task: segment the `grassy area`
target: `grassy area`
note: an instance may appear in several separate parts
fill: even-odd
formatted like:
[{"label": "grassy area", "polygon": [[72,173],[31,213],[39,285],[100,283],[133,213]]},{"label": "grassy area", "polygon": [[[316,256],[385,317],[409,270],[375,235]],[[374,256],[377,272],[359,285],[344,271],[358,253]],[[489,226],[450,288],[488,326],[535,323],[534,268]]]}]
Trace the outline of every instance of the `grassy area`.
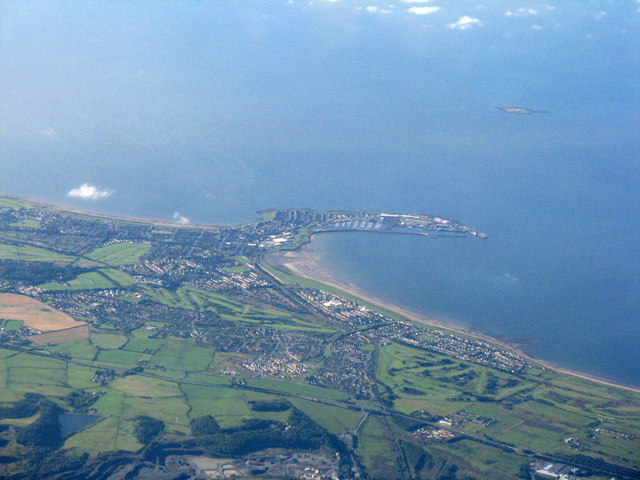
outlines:
[{"label": "grassy area", "polygon": [[96,357],[96,363],[106,366],[114,366],[122,368],[128,368],[135,367],[141,359],[142,354],[138,352],[127,351],[123,350],[101,350]]},{"label": "grassy area", "polygon": [[107,289],[116,287],[116,284],[111,281],[102,273],[95,271],[80,274],[74,279],[66,283],[52,282],[46,283],[39,286],[45,290],[54,291],[71,291],[78,290],[101,289]]},{"label": "grassy area", "polygon": [[383,427],[381,420],[374,416],[370,416],[362,428],[361,433],[358,437],[358,445],[356,452],[367,472],[373,478],[397,478],[398,474],[396,468],[396,463],[392,443],[385,433]]},{"label": "grassy area", "polygon": [[22,228],[35,229],[39,228],[41,223],[39,219],[26,218],[12,224],[10,224],[14,227]]},{"label": "grassy area", "polygon": [[47,358],[23,352],[15,355],[7,356],[0,361],[0,384],[4,388],[0,388],[0,401],[14,401],[21,397],[27,392],[41,393],[49,396],[60,397],[66,395],[72,391],[67,385],[67,377],[66,362],[57,359]]},{"label": "grassy area", "polygon": [[199,373],[189,373],[185,376],[189,381],[201,383],[220,384],[231,385],[231,381],[228,377],[211,375],[207,374]]},{"label": "grassy area", "polygon": [[98,248],[87,254],[86,257],[110,265],[118,266],[119,265],[127,265],[140,263],[141,259],[150,250],[150,245],[146,244],[129,242],[121,242]]},{"label": "grassy area", "polygon": [[289,398],[289,401],[296,407],[304,412],[317,423],[325,428],[332,433],[337,434],[349,431],[354,431],[363,416],[362,412],[357,411],[337,406],[332,406],[298,398]]},{"label": "grassy area", "polygon": [[42,248],[25,245],[17,245],[0,243],[0,260],[18,260],[44,262],[51,262],[70,263],[74,261],[75,257],[62,254]]},{"label": "grassy area", "polygon": [[309,331],[319,333],[331,333],[335,331],[326,326],[300,318],[300,316],[282,310],[261,308],[250,304],[240,302],[225,296],[186,286],[180,287],[175,291],[171,291],[164,288],[154,288],[147,286],[139,286],[139,291],[158,303],[177,308],[213,312],[221,318],[244,326],[268,328],[274,328],[282,330],[292,330]]},{"label": "grassy area", "polygon": [[[550,454],[575,454],[564,440],[569,437],[577,438],[585,453],[602,454],[640,461],[640,454],[624,441],[593,440],[595,428],[604,426],[615,431],[636,431],[640,426],[640,414],[637,409],[637,394],[597,384],[573,377],[535,370],[536,375],[514,376],[488,368],[451,359],[447,357],[396,344],[390,344],[380,349],[377,374],[383,392],[393,399],[395,409],[409,415],[418,415],[425,410],[425,415],[451,416],[463,410],[477,417],[494,419],[493,423],[483,427],[482,422],[463,420],[455,425],[457,429],[509,444],[525,446],[529,449]],[[624,404],[636,406],[636,414],[616,409]]]},{"label": "grassy area", "polygon": [[190,416],[194,418],[206,415],[213,415],[223,427],[237,426],[244,419],[251,418],[252,416],[250,409],[242,392],[234,389],[194,385],[182,384],[181,388],[185,395],[188,402],[191,407]]},{"label": "grassy area", "polygon": [[16,320],[12,320],[0,319],[0,330],[10,331],[14,331],[19,329],[23,326],[23,321]]},{"label": "grassy area", "polygon": [[28,202],[19,200],[14,198],[4,197],[6,196],[0,196],[0,207],[17,208],[15,209],[24,208],[30,209],[35,208],[33,204]]},{"label": "grassy area", "polygon": [[168,370],[196,372],[207,370],[213,356],[214,350],[212,347],[205,347],[197,345],[193,339],[187,339],[169,338],[152,357],[150,363]]},{"label": "grassy area", "polygon": [[128,336],[120,334],[102,333],[91,333],[91,340],[94,344],[102,349],[117,349],[124,345],[128,340]]},{"label": "grassy area", "polygon": [[249,271],[249,269],[243,266],[235,266],[231,267],[224,267],[220,268],[221,271],[229,273],[242,273],[248,271]]},{"label": "grassy area", "polygon": [[304,384],[296,384],[273,380],[258,378],[248,378],[245,380],[247,385],[281,392],[308,396],[314,398],[319,398],[335,400],[346,400],[350,397],[347,394],[326,388],[322,388]]},{"label": "grassy area", "polygon": [[136,337],[131,337],[126,344],[122,348],[126,350],[144,353],[145,352],[152,353],[157,351],[166,341],[166,339],[155,339]]},{"label": "grassy area", "polygon": [[135,280],[132,276],[125,272],[121,270],[115,269],[100,269],[99,271],[104,275],[108,277],[113,282],[121,287],[128,287],[137,284]]},{"label": "grassy area", "polygon": [[89,339],[82,339],[69,342],[59,343],[61,344],[46,346],[48,351],[68,355],[72,358],[76,359],[92,361],[95,357],[97,353],[97,349],[93,342]]},{"label": "grassy area", "polygon": [[91,389],[97,386],[92,380],[95,376],[96,368],[68,363],[67,366],[67,385],[72,388],[81,389]]}]

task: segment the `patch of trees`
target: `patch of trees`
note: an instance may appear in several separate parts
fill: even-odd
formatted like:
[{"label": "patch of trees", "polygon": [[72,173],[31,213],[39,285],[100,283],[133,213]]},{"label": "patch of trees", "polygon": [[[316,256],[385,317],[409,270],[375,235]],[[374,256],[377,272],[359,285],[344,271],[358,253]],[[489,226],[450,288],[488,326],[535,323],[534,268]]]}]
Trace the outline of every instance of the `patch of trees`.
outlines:
[{"label": "patch of trees", "polygon": [[72,407],[76,411],[85,411],[89,407],[95,403],[101,396],[92,392],[72,392],[64,398],[67,404]]},{"label": "patch of trees", "polygon": [[0,407],[0,418],[26,418],[34,415],[39,411],[41,402],[44,400],[44,396],[33,393],[26,393],[24,398],[14,403],[10,406],[4,407]]},{"label": "patch of trees", "polygon": [[424,467],[426,463],[431,457],[430,455],[421,448],[413,444],[408,442],[400,441],[400,445],[404,453],[406,460],[408,464],[411,468],[416,477]]},{"label": "patch of trees", "polygon": [[62,438],[61,427],[59,417],[63,410],[53,402],[48,401],[41,402],[40,417],[30,424],[20,429],[16,435],[16,441],[23,445],[45,449],[55,449],[62,445],[63,437]]},{"label": "patch of trees", "polygon": [[90,456],[86,453],[76,455],[67,450],[59,450],[43,456],[41,451],[34,451],[29,456],[26,475],[29,480],[52,478],[83,478],[78,474],[83,468]]},{"label": "patch of trees", "polygon": [[423,391],[415,388],[404,386],[401,389],[402,392],[407,394],[419,396],[424,396],[427,394]]},{"label": "patch of trees", "polygon": [[85,272],[86,270],[75,267],[69,265],[65,266],[56,265],[52,263],[42,262],[35,262],[15,260],[0,260],[0,278],[12,281],[22,281],[34,284],[40,284],[54,280],[62,282],[70,280],[74,278],[79,274]]},{"label": "patch of trees", "polygon": [[432,416],[426,417],[429,413],[425,412],[426,422],[421,418],[420,420],[416,419],[415,420],[410,418],[393,415],[392,418],[393,422],[401,428],[408,432],[412,432],[422,427],[426,426],[428,421],[436,421],[441,417],[434,417]]},{"label": "patch of trees", "polygon": [[575,455],[558,455],[559,459],[564,463],[593,470],[635,479],[640,478],[640,470],[628,468],[613,464],[607,462],[601,458],[596,458],[581,454]]},{"label": "patch of trees", "polygon": [[201,417],[191,420],[190,425],[192,435],[197,436],[202,436],[213,435],[221,431],[220,427],[217,421],[210,415],[205,416]]},{"label": "patch of trees", "polygon": [[250,405],[253,411],[272,412],[282,412],[290,409],[291,405],[288,401],[284,400],[274,400],[272,401],[258,401],[250,402]]},{"label": "patch of trees", "polygon": [[151,442],[151,440],[165,430],[165,426],[163,422],[154,418],[146,416],[139,416],[134,419],[136,423],[134,429],[134,434],[139,442],[143,444],[147,444]]},{"label": "patch of trees", "polygon": [[198,444],[218,453],[228,455],[242,455],[269,448],[305,449],[315,449],[329,448],[334,451],[344,452],[345,447],[336,437],[317,424],[301,411],[295,408],[289,417],[287,425],[277,421],[258,419],[245,420],[241,426],[222,430],[217,433],[199,436]]}]

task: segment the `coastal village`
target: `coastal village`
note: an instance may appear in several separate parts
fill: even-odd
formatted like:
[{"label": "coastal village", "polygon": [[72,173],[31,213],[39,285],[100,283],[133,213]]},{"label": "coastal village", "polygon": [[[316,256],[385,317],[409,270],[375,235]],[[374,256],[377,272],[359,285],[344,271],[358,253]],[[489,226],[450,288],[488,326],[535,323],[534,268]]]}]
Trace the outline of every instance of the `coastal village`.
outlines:
[{"label": "coastal village", "polygon": [[[337,451],[270,451],[213,461],[174,431],[167,445],[154,445],[165,464],[153,466],[135,456],[139,471],[166,472],[166,479],[181,471],[198,478],[230,478],[243,475],[306,478],[370,478],[375,466],[359,458],[368,435],[384,443],[396,455],[385,471],[395,478],[417,478],[438,464],[428,461],[423,449],[438,444],[450,449],[465,444],[522,455],[524,478],[569,478],[577,472],[618,473],[620,479],[631,478],[627,467],[606,462],[585,467],[579,454],[543,452],[547,463],[541,466],[540,453],[500,436],[521,425],[538,426],[532,417],[512,417],[512,412],[531,402],[541,405],[574,401],[554,391],[538,397],[535,389],[546,389],[545,381],[532,379],[530,371],[546,371],[519,353],[496,342],[412,321],[345,293],[294,277],[267,264],[263,257],[270,252],[299,248],[315,233],[359,230],[431,236],[487,237],[460,223],[433,216],[358,212],[320,212],[290,209],[261,212],[261,221],[232,227],[170,225],[92,217],[21,202],[0,208],[0,298],[17,302],[11,309],[6,304],[0,319],[0,349],[92,369],[91,381],[95,388],[70,394],[68,402],[78,413],[101,415],[100,405],[113,395],[109,387],[130,377],[249,393],[256,396],[284,398],[286,402],[248,402],[251,411],[288,412],[309,402],[324,409],[341,409],[358,419],[353,425],[335,430]],[[635,433],[600,421],[597,428],[570,429],[569,441],[559,441],[559,449],[586,453],[602,442],[625,446],[636,442]],[[66,329],[31,320],[28,308],[45,308],[69,319]],[[192,377],[187,366],[182,377],[173,369],[191,355],[207,355],[204,372]],[[193,346],[170,362],[159,360],[168,344]],[[95,353],[78,357],[72,342],[80,342]],[[121,337],[119,344],[94,344],[94,338]],[[225,435],[241,435],[243,426],[224,429]],[[259,423],[255,428],[281,429],[276,420],[270,427]],[[198,452],[188,457],[175,452]]]}]

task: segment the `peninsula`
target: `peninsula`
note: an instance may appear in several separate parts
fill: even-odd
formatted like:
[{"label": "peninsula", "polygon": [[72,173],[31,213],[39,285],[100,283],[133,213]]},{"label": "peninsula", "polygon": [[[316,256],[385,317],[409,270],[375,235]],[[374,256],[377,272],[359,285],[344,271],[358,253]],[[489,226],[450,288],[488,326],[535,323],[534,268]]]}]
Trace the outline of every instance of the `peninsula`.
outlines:
[{"label": "peninsula", "polygon": [[484,234],[452,220],[430,215],[288,209],[262,211],[260,221],[238,226],[176,225],[71,212],[19,199],[0,198],[0,477],[10,479],[208,478],[407,479],[532,479],[578,475],[595,480],[639,478],[640,393],[558,372],[498,342],[438,325],[426,325],[336,288],[285,272],[265,262],[266,254],[298,249],[319,232],[356,231],[483,238]]}]

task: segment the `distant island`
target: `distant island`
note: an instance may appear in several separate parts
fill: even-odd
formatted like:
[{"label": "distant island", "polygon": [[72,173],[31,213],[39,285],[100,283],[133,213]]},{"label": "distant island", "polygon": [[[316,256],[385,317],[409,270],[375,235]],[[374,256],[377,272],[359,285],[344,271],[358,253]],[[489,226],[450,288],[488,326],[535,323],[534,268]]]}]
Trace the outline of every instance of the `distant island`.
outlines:
[{"label": "distant island", "polygon": [[450,480],[574,478],[633,480],[640,477],[639,391],[563,372],[493,339],[405,314],[401,310],[295,274],[268,263],[265,255],[276,251],[288,256],[320,232],[360,231],[484,239],[487,235],[458,222],[433,215],[293,209],[265,210],[256,222],[233,226],[197,226],[98,216],[0,196],[0,478],[41,480],[134,478],[181,479],[242,478]]},{"label": "distant island", "polygon": [[535,110],[527,108],[517,107],[498,107],[498,109],[506,113],[525,115],[530,115],[536,113],[548,113],[545,111]]}]

